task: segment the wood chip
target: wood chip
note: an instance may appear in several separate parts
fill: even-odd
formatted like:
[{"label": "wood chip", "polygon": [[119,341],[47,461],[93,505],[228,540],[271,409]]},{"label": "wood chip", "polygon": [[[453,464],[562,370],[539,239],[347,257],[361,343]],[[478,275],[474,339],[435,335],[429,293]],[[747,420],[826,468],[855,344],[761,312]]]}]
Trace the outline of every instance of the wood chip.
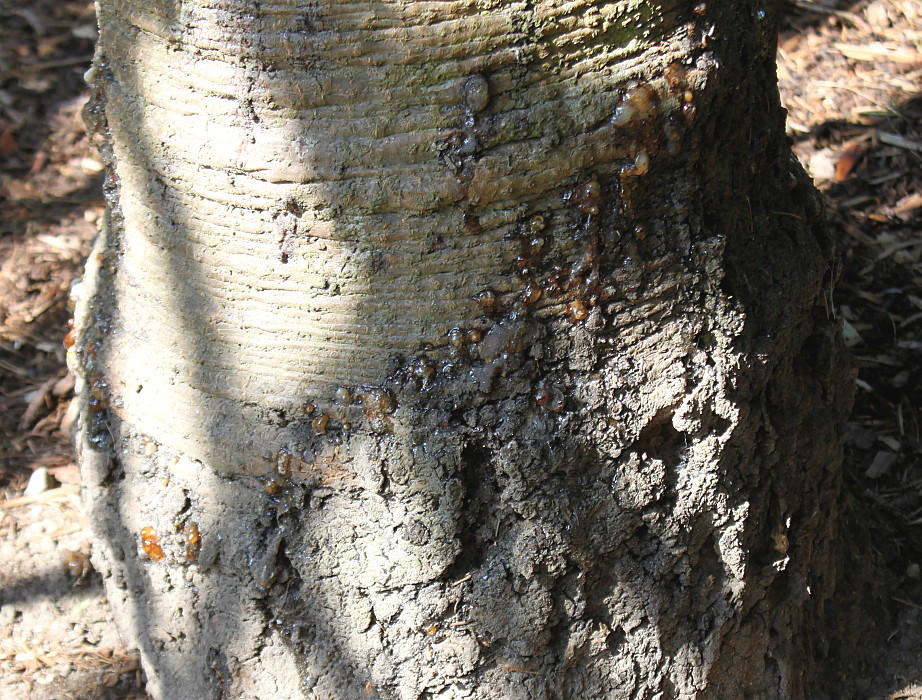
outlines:
[{"label": "wood chip", "polygon": [[887,61],[904,64],[922,63],[922,55],[906,48],[886,45],[878,42],[862,46],[839,43],[834,44],[835,48],[844,56],[849,59],[863,61]]},{"label": "wood chip", "polygon": [[897,454],[886,451],[878,451],[875,455],[871,464],[864,473],[865,478],[872,479],[877,479],[887,473],[897,459]]}]

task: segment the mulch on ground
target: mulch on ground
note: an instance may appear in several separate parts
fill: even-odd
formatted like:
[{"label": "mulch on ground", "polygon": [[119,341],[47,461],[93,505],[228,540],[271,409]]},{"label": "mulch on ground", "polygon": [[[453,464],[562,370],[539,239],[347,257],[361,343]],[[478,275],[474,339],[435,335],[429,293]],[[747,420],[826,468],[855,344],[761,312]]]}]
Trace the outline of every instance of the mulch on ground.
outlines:
[{"label": "mulch on ground", "polygon": [[[87,94],[82,75],[88,67],[96,32],[92,3],[39,1],[0,4],[0,311],[0,619],[0,697],[40,699],[145,697],[136,653],[126,649],[113,623],[100,580],[88,564],[90,545],[77,501],[78,475],[67,435],[74,382],[65,369],[62,339],[67,330],[69,287],[79,275],[102,212],[101,162],[90,147],[79,116]],[[35,472],[46,475],[45,489],[35,497],[23,497],[23,489]]]},{"label": "mulch on ground", "polygon": [[884,661],[886,668],[874,691],[882,698],[922,698],[922,589],[919,578],[922,561],[922,319],[922,3],[917,0],[878,0],[853,4],[797,2],[779,42],[779,79],[795,151],[826,197],[828,222],[840,241],[843,270],[833,300],[859,371],[855,403],[848,427],[846,472],[851,486],[862,499],[874,546],[899,583],[893,602],[893,627]]}]

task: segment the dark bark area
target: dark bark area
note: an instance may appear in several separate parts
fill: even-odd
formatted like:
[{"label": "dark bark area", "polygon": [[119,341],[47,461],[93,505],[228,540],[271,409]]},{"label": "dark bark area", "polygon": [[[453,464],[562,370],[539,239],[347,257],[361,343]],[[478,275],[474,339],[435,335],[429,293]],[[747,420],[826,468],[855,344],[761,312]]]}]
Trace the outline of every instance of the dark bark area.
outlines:
[{"label": "dark bark area", "polygon": [[[788,148],[773,78],[774,17],[743,2],[673,16],[682,57],[638,86],[639,70],[610,101],[644,114],[624,124],[634,152],[615,167],[589,166],[551,190],[556,205],[525,209],[506,237],[520,253],[505,275],[522,289],[496,299],[483,289],[481,317],[413,353],[393,357],[390,375],[376,385],[341,387],[342,411],[327,423],[283,424],[285,441],[260,447],[273,463],[242,471],[203,460],[139,430],[92,376],[93,355],[105,356],[107,339],[84,332],[81,346],[87,385],[80,438],[87,499],[101,544],[94,557],[123,623],[140,649],[157,697],[486,698],[841,698],[832,663],[851,658],[850,631],[830,611],[848,603],[835,588],[840,577],[841,443],[853,379],[828,301],[834,281],[832,240],[823,226],[820,201]],[[118,217],[89,272],[79,325],[99,328],[98,314],[110,314],[118,329]],[[229,438],[201,454],[228,454],[240,444]],[[479,227],[478,207],[464,204],[465,220]],[[477,170],[476,151],[460,170]]]}]

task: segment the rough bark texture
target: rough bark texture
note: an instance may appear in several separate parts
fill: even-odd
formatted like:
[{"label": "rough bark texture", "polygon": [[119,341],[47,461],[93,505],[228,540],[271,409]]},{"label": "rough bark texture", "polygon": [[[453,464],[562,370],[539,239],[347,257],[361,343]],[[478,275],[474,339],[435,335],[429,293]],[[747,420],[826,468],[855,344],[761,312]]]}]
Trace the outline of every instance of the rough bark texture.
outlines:
[{"label": "rough bark texture", "polygon": [[138,646],[156,698],[522,698],[815,698],[826,689],[825,659],[839,631],[828,611],[835,592],[841,430],[852,384],[829,307],[831,242],[823,228],[819,199],[788,151],[773,77],[774,11],[751,3],[517,2],[282,2],[100,0],[100,47],[90,78],[97,95],[87,114],[107,159],[110,212],[78,295],[72,363],[83,379],[79,450],[98,545],[93,556],[127,636]]}]

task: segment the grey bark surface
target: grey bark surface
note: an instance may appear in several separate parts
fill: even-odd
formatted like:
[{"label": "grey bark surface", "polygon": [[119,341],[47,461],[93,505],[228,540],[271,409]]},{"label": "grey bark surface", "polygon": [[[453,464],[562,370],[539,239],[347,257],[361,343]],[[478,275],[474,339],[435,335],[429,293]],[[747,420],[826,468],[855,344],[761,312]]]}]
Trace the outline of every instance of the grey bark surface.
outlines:
[{"label": "grey bark surface", "polygon": [[78,449],[97,545],[93,555],[122,628],[139,650],[155,698],[439,698],[814,698],[835,688],[828,661],[845,634],[830,614],[836,600],[842,430],[853,381],[829,307],[832,249],[817,194],[787,148],[774,79],[772,10],[751,3],[455,2],[139,2],[100,1],[100,45],[90,78],[96,94],[86,116],[106,159],[109,212],[77,297],[72,364],[82,380]]}]

